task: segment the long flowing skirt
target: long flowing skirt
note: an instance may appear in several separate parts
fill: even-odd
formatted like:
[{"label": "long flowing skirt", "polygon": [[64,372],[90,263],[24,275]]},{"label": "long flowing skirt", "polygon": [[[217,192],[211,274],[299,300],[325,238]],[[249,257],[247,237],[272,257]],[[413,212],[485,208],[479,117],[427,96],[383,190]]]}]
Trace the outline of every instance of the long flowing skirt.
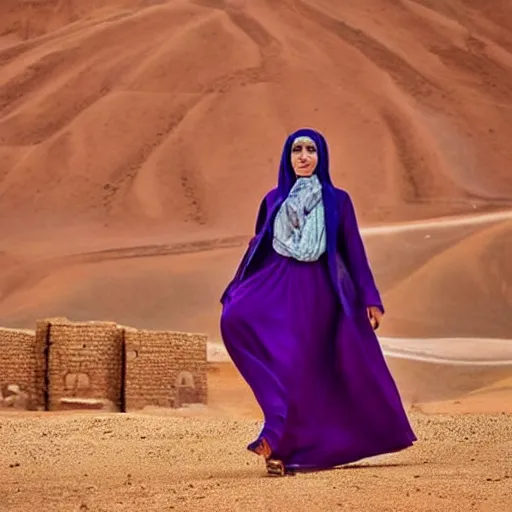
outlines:
[{"label": "long flowing skirt", "polygon": [[259,437],[247,447],[252,449],[264,436],[270,445],[273,458],[281,459],[287,467],[321,469],[348,463],[367,457],[400,450],[410,446],[416,439],[403,408],[396,385],[388,369],[379,344],[363,308],[354,316],[348,317],[344,315],[329,277],[325,255],[317,262],[299,262],[272,252],[261,269],[241,283],[234,291],[221,316],[221,331],[225,345],[234,363],[251,388],[263,412],[264,424]]}]

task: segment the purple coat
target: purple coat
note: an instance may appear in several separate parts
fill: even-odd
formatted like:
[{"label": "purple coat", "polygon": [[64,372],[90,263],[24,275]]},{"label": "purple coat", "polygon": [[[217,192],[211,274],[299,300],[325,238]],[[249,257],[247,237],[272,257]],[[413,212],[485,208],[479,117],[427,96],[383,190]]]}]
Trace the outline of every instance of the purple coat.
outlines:
[{"label": "purple coat", "polygon": [[345,314],[351,316],[358,309],[376,305],[384,312],[382,301],[371,270],[359,229],[353,204],[348,192],[335,187],[332,183],[329,171],[329,158],[327,144],[322,134],[312,130],[302,129],[289,136],[284,146],[280,166],[278,186],[267,193],[261,203],[256,222],[255,235],[251,240],[234,276],[221,297],[222,304],[227,303],[232,292],[240,282],[257,270],[272,249],[273,227],[274,220],[279,208],[291,189],[296,178],[290,161],[291,149],[294,139],[299,136],[307,136],[313,139],[317,145],[318,161],[316,172],[322,185],[322,190],[326,222],[327,256],[330,276]]}]

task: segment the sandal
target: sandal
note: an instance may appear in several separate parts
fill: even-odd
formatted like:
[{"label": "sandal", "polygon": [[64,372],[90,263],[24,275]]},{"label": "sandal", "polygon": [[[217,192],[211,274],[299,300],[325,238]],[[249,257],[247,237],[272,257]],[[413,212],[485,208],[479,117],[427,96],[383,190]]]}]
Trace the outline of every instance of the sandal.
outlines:
[{"label": "sandal", "polygon": [[269,444],[265,438],[262,438],[260,441],[254,444],[249,447],[250,451],[252,451],[256,454],[261,456],[265,459],[267,472],[268,476],[284,476],[288,474],[292,475],[295,473],[287,470],[284,464],[281,460],[271,458],[272,452],[271,448]]},{"label": "sandal", "polygon": [[287,475],[286,469],[284,464],[281,460],[275,459],[270,459],[270,458],[266,460],[266,464],[267,474],[270,476],[279,476],[281,477]]}]

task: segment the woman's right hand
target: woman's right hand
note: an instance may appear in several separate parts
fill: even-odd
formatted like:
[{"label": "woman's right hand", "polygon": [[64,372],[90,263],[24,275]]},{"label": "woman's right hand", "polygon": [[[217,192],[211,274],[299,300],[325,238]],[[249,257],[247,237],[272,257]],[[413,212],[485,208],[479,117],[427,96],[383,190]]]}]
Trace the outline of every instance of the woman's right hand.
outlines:
[{"label": "woman's right hand", "polygon": [[380,325],[381,321],[383,315],[381,309],[375,306],[371,306],[366,309],[368,310],[367,311],[368,317],[373,329],[377,330]]}]

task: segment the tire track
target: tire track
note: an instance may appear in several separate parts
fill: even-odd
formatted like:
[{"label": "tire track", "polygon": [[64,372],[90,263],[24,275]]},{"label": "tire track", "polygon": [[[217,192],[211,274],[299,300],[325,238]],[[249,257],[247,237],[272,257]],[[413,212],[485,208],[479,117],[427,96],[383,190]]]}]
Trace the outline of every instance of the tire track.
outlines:
[{"label": "tire track", "polygon": [[0,68],[7,65],[17,58],[31,50],[38,47],[40,43],[39,41],[32,41],[28,42],[21,42],[16,44],[0,50]]},{"label": "tire track", "polygon": [[437,55],[447,68],[456,70],[460,73],[472,79],[470,83],[472,87],[498,102],[508,102],[512,94],[512,68],[509,66],[495,60],[485,51],[487,45],[484,41],[470,34],[466,38],[466,48],[464,49],[454,46],[446,47],[432,46],[428,49],[434,54]]},{"label": "tire track", "polygon": [[333,17],[326,13],[306,3],[302,0],[286,0],[293,11],[314,22],[325,30],[331,33],[349,45],[355,48],[377,67],[390,76],[399,87],[413,97],[425,97],[441,90],[439,86],[428,77],[424,75],[405,60],[370,35],[359,29],[354,27],[343,21]]},{"label": "tire track", "polygon": [[[455,7],[448,2],[433,2],[430,0],[402,0],[402,4],[408,8],[412,5],[416,5],[437,15],[441,15],[447,20],[467,29],[468,33],[485,35],[487,39],[502,47],[509,52],[512,50],[512,34],[510,30],[510,25],[507,23],[510,18],[510,12],[504,11],[503,1],[501,7],[480,1],[474,2],[470,0],[465,0],[463,9]],[[500,15],[500,7],[502,11],[502,15]]]},{"label": "tire track", "polygon": [[17,58],[30,51],[52,42],[68,36],[73,36],[84,32],[90,29],[94,29],[97,25],[119,21],[132,15],[134,12],[123,12],[110,15],[104,18],[98,18],[91,20],[82,20],[69,26],[65,26],[61,28],[37,37],[22,41],[1,50],[0,51],[0,67],[8,64]]},{"label": "tire track", "polygon": [[197,241],[169,244],[156,244],[141,246],[109,249],[56,258],[55,261],[62,262],[94,263],[109,260],[152,257],[188,254],[239,247],[249,242],[250,236],[239,236],[223,237],[214,239],[196,240]]},{"label": "tire track", "polygon": [[[205,97],[205,95],[201,94],[178,108],[165,127],[159,131],[151,142],[143,145],[138,150],[129,160],[122,163],[111,173],[111,181],[104,186],[105,193],[103,197],[103,205],[107,213],[111,212],[116,201],[119,195],[127,191],[136,177],[143,164],[162,146],[169,137],[181,124],[194,108],[196,108]],[[182,174],[180,182],[184,191],[184,195],[190,205],[192,218],[199,223],[204,223],[204,213],[196,196],[195,191],[188,174]]]},{"label": "tire track", "polygon": [[205,225],[207,221],[207,217],[200,200],[198,192],[198,186],[195,173],[189,168],[182,168],[180,179],[180,183],[183,190],[183,197],[186,199],[191,210],[191,217],[194,222],[200,225]]},{"label": "tire track", "polygon": [[[225,249],[242,247],[248,243],[252,236],[241,235],[237,236],[224,237],[171,244],[156,244],[107,249],[55,257],[33,263],[26,264],[21,268],[15,268],[1,279],[0,303],[17,290],[28,285],[33,286],[57,269],[61,268],[65,265],[99,263],[106,261],[125,259],[183,255]],[[363,237],[374,236],[385,236],[394,233],[450,228],[462,226],[488,224],[512,220],[512,210],[499,212],[428,221],[413,222],[380,226],[361,227],[361,233]]]},{"label": "tire track", "polygon": [[36,90],[42,88],[49,82],[55,79],[56,76],[64,71],[69,71],[69,66],[77,61],[74,49],[69,49],[53,52],[45,55],[40,59],[27,67],[20,75],[15,76],[2,86],[0,88],[0,118],[8,114],[17,108],[25,97]]},{"label": "tire track", "polygon": [[227,93],[236,88],[256,84],[273,81],[278,77],[280,65],[281,44],[262,24],[244,10],[231,7],[223,0],[193,0],[196,5],[225,12],[233,24],[241,30],[258,48],[261,62],[259,66],[246,68],[220,77],[205,87],[205,93]]},{"label": "tire track", "polygon": [[[102,50],[103,46],[108,48],[113,43],[125,32],[126,28],[123,23],[109,25],[98,35],[95,31],[97,27],[106,23],[116,22],[128,17],[130,14],[122,13],[108,18],[99,20],[67,30],[63,34],[59,31],[44,38],[44,42],[50,42],[67,35],[77,36],[67,49],[50,51],[35,62],[29,65],[19,74],[15,76],[0,88],[0,116],[5,116],[17,108],[28,95],[50,83],[55,80],[57,76],[64,73],[70,74],[72,67],[79,63],[85,65],[93,60],[88,56],[96,55]],[[40,47],[42,43],[40,37],[34,41],[8,49],[4,52],[0,52],[0,64],[5,64],[5,58],[13,60],[27,51]]]},{"label": "tire track", "polygon": [[[116,183],[112,187],[111,191],[105,199],[104,204],[109,213],[120,189],[126,189],[133,180],[143,163],[166,139],[195,107],[209,94],[226,94],[238,88],[272,81],[276,79],[279,68],[279,58],[281,51],[281,44],[257,20],[244,11],[229,6],[222,0],[196,0],[192,3],[200,6],[225,12],[233,24],[239,28],[250,39],[257,45],[261,61],[260,65],[239,70],[219,77],[204,87],[198,99],[192,102],[160,135],[148,151],[142,150],[138,157],[129,165],[128,172]],[[183,171],[180,177],[180,182],[183,192],[191,210],[191,219],[198,224],[206,224],[206,217],[196,191],[197,185],[190,171]],[[124,168],[116,173],[126,172]]]},{"label": "tire track", "polygon": [[390,132],[398,158],[402,166],[402,175],[405,181],[405,188],[401,183],[402,195],[406,200],[415,201],[426,196],[432,188],[430,173],[428,166],[424,165],[424,160],[421,156],[421,150],[414,142],[412,137],[404,135],[410,130],[410,126],[404,126],[405,123],[396,115],[390,111],[384,111],[381,115]]},{"label": "tire track", "polygon": [[[274,72],[279,67],[277,63],[281,48],[280,44],[257,20],[243,12],[228,6],[221,0],[197,0],[193,2],[200,6],[225,12],[233,23],[241,30],[258,46],[261,62],[259,66],[239,70],[220,77],[205,86],[197,98],[193,100],[184,107],[180,107],[165,129],[158,133],[154,141],[143,146],[136,155],[112,172],[112,181],[104,186],[106,192],[103,198],[103,205],[107,213],[111,212],[119,195],[126,192],[144,163],[165,141],[178,127],[186,117],[209,94],[226,94],[237,88],[270,81],[275,77]],[[194,182],[194,178],[188,170],[180,175],[180,182],[183,192],[191,210],[190,214],[195,223],[202,224],[206,222],[205,215],[196,191],[197,186]]]},{"label": "tire track", "polygon": [[[82,70],[63,86],[45,98],[46,108],[52,114],[41,117],[29,125],[23,124],[21,129],[10,134],[11,130],[7,130],[8,124],[0,125],[0,140],[4,145],[23,146],[34,145],[45,141],[62,130],[74,120],[81,113],[112,91],[119,79],[131,66],[132,62],[123,62],[112,66],[108,75],[93,83],[88,87],[84,87],[83,83],[89,80],[95,64]],[[52,72],[44,71],[45,76],[50,76]],[[83,91],[81,95],[76,94],[78,90]]]},{"label": "tire track", "polygon": [[[149,7],[129,16],[124,13],[108,18],[111,22],[106,23],[104,19],[82,30],[77,30],[71,47],[63,50],[49,53],[27,68],[19,75],[14,77],[0,89],[0,116],[12,113],[30,94],[43,90],[46,85],[58,80],[59,75],[69,74],[68,80],[57,89],[50,91],[42,98],[42,102],[52,114],[43,116],[11,134],[11,129],[1,130],[8,133],[8,137],[0,132],[3,144],[20,145],[36,144],[53,135],[67,125],[78,115],[116,87],[127,72],[137,65],[139,61],[147,55],[155,43],[155,35],[169,29],[169,13],[158,10],[150,11]],[[120,48],[127,33],[131,33],[132,38],[139,38],[139,47],[133,52],[120,59]]]},{"label": "tire track", "polygon": [[0,284],[0,304],[11,295],[21,289],[34,286],[48,276],[65,266],[100,263],[108,261],[127,259],[174,256],[240,247],[248,243],[250,236],[233,236],[213,239],[199,240],[173,244],[158,244],[117,248],[60,256],[24,265],[20,268],[16,268],[2,277]]}]

